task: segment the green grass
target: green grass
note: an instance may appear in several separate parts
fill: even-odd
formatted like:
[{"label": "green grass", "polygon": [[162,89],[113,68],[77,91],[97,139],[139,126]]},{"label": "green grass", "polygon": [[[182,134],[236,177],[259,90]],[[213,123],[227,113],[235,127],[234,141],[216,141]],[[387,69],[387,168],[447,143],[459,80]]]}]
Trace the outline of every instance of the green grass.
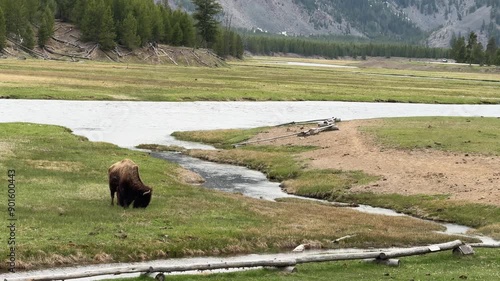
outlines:
[{"label": "green grass", "polygon": [[[188,280],[197,281],[210,281],[214,280],[221,281],[227,280],[278,281],[311,280],[327,281],[334,280],[364,280],[368,281],[403,280],[431,280],[436,281],[455,280],[495,281],[500,279],[500,272],[498,268],[499,254],[498,250],[476,249],[474,256],[459,257],[453,256],[450,252],[446,252],[402,258],[400,267],[390,267],[357,261],[329,262],[297,265],[297,273],[285,273],[270,269],[262,269],[243,272],[212,274],[207,275],[167,276],[167,280],[180,281]],[[128,280],[141,281],[151,280],[155,279],[143,277],[134,279],[119,279],[123,281]]]},{"label": "green grass", "polygon": [[190,141],[197,142],[201,142],[212,145],[218,148],[229,148],[238,143],[246,141],[255,135],[266,130],[265,126],[259,128],[247,129],[243,130],[237,129],[226,129],[206,131],[195,131],[179,132],[175,132],[171,135],[178,139],[183,140],[189,139]]},{"label": "green grass", "polygon": [[247,167],[256,170],[260,171],[267,175],[268,178],[274,181],[282,181],[286,179],[294,178],[298,176],[301,170],[300,162],[296,161],[293,155],[287,152],[267,151],[261,149],[253,150],[247,149],[218,150],[220,151],[190,150],[186,152],[187,155],[214,162],[220,162]]},{"label": "green grass", "polygon": [[298,177],[286,181],[282,184],[286,190],[296,195],[317,198],[321,198],[333,201],[341,202],[345,199],[345,195],[350,194],[349,189],[354,185],[368,184],[368,183],[379,179],[377,178],[379,177],[367,175],[361,171],[345,171],[324,169],[326,170],[311,170],[301,171]]},{"label": "green grass", "polygon": [[433,149],[465,153],[472,153],[500,156],[500,118],[470,118],[448,117],[422,117],[420,118],[387,118],[373,126],[368,126],[360,129],[363,131],[373,134],[378,142],[385,147],[401,149]]},{"label": "green grass", "polygon": [[[277,203],[248,198],[235,194],[228,194],[179,183],[178,166],[152,157],[145,153],[125,149],[103,142],[89,142],[84,138],[71,134],[68,129],[56,126],[16,123],[1,123],[0,128],[0,169],[6,173],[8,169],[16,169],[16,215],[18,219],[16,241],[17,269],[33,268],[92,263],[131,261],[198,255],[222,255],[289,250],[308,240],[324,247],[336,247],[328,241],[352,233],[359,233],[357,237],[342,246],[400,246],[442,242],[453,238],[434,233],[441,226],[408,218],[376,217],[341,208],[335,208],[303,200]],[[142,180],[153,188],[153,199],[147,209],[125,209],[111,205],[107,177],[107,169],[111,164],[125,158],[133,159],[139,166]],[[7,221],[7,211],[0,213],[0,219]],[[1,247],[0,254],[7,257],[7,247]],[[0,272],[6,271],[6,263],[1,263]],[[6,229],[0,232],[6,237]]]},{"label": "green grass", "polygon": [[22,61],[16,60],[2,60],[0,67],[0,95],[5,98],[86,100],[123,100],[172,101],[302,101],[306,100],[327,101],[349,101],[372,102],[376,101],[463,104],[500,103],[498,88],[500,84],[500,74],[496,73],[463,72],[440,70],[407,70],[372,68],[347,69],[288,66],[284,64],[271,63],[267,60],[253,60],[230,62],[230,67],[216,68],[182,67],[163,65],[122,64],[98,62],[81,62],[77,63],[33,60]]}]

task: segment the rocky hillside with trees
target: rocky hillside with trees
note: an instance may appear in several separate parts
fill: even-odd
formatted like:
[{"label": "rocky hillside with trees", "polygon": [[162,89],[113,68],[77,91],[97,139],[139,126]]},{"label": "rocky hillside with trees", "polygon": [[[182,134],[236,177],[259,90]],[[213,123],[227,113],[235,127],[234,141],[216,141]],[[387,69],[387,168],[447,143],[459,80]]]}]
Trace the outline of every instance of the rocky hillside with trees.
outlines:
[{"label": "rocky hillside with trees", "polygon": [[[374,40],[390,40],[424,44],[433,47],[450,47],[452,37],[466,36],[471,31],[476,33],[479,41],[485,46],[492,36],[500,43],[500,1],[496,0],[347,0],[254,0],[250,1],[234,0],[218,0],[224,9],[225,17],[230,19],[233,26],[264,33],[308,36],[313,35],[343,35],[354,36]],[[194,8],[189,0],[169,0],[171,5],[189,10]]]}]

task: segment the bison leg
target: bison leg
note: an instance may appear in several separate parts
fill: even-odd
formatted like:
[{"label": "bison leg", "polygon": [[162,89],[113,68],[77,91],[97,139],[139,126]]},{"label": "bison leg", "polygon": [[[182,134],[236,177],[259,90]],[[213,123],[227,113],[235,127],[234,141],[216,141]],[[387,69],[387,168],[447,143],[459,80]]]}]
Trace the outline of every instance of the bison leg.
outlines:
[{"label": "bison leg", "polygon": [[[118,181],[119,181],[118,177],[114,176],[110,176],[109,180],[109,184],[111,200],[111,205],[114,205],[114,196],[117,190],[118,186]],[[117,194],[117,198],[118,200],[118,196]]]}]

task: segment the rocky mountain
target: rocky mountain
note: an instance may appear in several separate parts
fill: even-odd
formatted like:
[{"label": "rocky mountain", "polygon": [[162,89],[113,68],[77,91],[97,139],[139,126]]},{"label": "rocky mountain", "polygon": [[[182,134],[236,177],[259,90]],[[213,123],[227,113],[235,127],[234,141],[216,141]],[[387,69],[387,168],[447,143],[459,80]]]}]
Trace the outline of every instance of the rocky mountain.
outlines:
[{"label": "rocky mountain", "polygon": [[[432,47],[448,47],[452,36],[466,35],[472,31],[477,32],[479,41],[485,46],[488,38],[492,36],[500,40],[500,0],[250,0],[218,0],[224,9],[224,15],[226,19],[230,19],[232,26],[252,30],[277,34],[296,35],[349,35],[372,39],[390,39],[408,41],[420,41]],[[173,8],[181,7],[188,10],[194,8],[189,0],[168,0]]]}]

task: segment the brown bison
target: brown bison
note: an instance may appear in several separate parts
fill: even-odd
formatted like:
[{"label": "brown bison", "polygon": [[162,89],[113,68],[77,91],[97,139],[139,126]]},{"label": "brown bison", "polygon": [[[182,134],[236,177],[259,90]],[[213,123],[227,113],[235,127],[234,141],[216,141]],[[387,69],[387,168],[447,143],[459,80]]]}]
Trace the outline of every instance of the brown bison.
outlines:
[{"label": "brown bison", "polygon": [[111,205],[114,205],[114,194],[117,193],[117,201],[120,206],[127,208],[133,201],[133,208],[146,208],[150,202],[152,194],[152,188],[144,185],[139,176],[138,166],[130,159],[124,159],[110,166],[108,170],[109,181],[109,185],[111,196]]}]

